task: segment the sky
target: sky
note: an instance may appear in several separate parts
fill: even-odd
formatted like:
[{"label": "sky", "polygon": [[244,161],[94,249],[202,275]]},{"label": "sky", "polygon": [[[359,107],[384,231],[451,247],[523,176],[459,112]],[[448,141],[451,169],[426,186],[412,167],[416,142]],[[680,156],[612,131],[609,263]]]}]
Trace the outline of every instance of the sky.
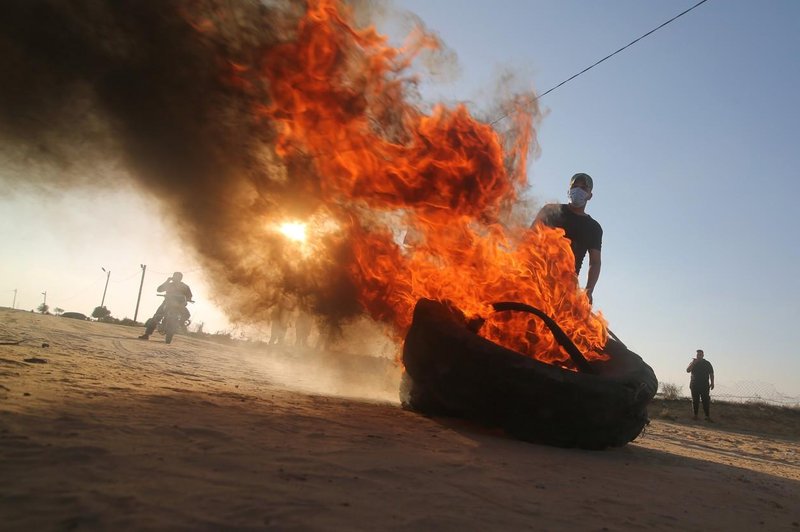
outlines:
[{"label": "sky", "polygon": [[[541,152],[530,164],[528,194],[539,203],[565,200],[570,175],[583,171],[595,178],[594,196],[586,209],[604,228],[602,273],[594,294],[594,305],[608,320],[611,330],[653,367],[660,380],[689,387],[685,367],[700,347],[715,367],[717,384],[766,383],[789,395],[800,396],[799,309],[800,242],[794,224],[800,154],[795,129],[800,120],[797,92],[800,76],[800,1],[712,0],[539,100],[545,115],[537,131]],[[207,332],[233,328],[216,306],[192,251],[184,248],[153,201],[132,190],[73,190],[58,194],[0,192],[0,306],[11,306],[16,288],[16,308],[31,309],[41,303],[46,290],[48,305],[87,314],[102,301],[107,269],[112,271],[104,304],[118,317],[133,317],[143,264],[148,264],[138,318],[151,314],[160,302],[154,290],[174,269],[182,271],[197,297],[192,309],[194,322],[205,322]],[[457,75],[422,84],[424,100],[465,101],[476,109],[489,108],[497,79],[505,72],[514,72],[518,84],[541,93],[696,3],[692,1],[590,0],[515,1],[443,0],[397,0],[378,28],[398,36],[397,12],[414,12],[449,48],[458,62]]]}]

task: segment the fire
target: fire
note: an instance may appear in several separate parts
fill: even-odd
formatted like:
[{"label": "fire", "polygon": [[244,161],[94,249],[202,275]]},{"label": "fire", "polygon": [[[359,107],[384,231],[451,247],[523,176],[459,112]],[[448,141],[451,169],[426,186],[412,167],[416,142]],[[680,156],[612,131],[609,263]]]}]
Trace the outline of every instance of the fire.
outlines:
[{"label": "fire", "polygon": [[280,232],[290,240],[298,242],[306,242],[306,225],[299,222],[286,222],[281,224],[279,228]]},{"label": "fire", "polygon": [[[434,107],[428,114],[409,102],[407,95],[415,84],[409,68],[417,54],[438,48],[438,40],[424,32],[416,32],[403,48],[394,48],[373,28],[355,28],[349,8],[335,0],[310,0],[292,41],[274,46],[266,52],[258,68],[250,72],[236,64],[235,76],[261,78],[268,88],[268,99],[258,104],[253,112],[277,128],[276,153],[288,164],[294,160],[310,160],[319,180],[318,198],[349,243],[348,272],[362,306],[373,318],[390,323],[401,338],[410,324],[413,306],[420,297],[448,300],[467,314],[490,318],[480,333],[494,341],[542,360],[567,365],[568,358],[539,319],[526,315],[492,315],[492,301],[521,301],[537,307],[555,318],[589,359],[603,357],[592,350],[606,343],[606,325],[602,316],[594,313],[574,274],[574,259],[561,230],[542,227],[512,226],[502,223],[526,182],[528,153],[535,140],[533,127],[539,112],[527,97],[514,98],[504,108],[515,125],[505,134],[474,118],[465,105]],[[283,224],[280,229],[289,239],[304,240],[306,232],[302,224]],[[397,237],[406,230],[410,236],[404,246]],[[234,86],[255,86],[250,80]]]}]

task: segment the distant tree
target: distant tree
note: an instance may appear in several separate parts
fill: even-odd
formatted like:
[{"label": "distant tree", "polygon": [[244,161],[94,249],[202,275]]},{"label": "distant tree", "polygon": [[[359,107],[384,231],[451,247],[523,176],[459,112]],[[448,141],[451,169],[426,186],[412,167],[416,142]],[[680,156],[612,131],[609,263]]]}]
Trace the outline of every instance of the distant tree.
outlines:
[{"label": "distant tree", "polygon": [[672,383],[667,383],[663,382],[659,384],[661,384],[663,397],[668,400],[675,400],[681,398],[682,386],[677,385]]},{"label": "distant tree", "polygon": [[56,307],[53,312],[54,312],[55,315],[59,316],[64,313],[64,309],[60,308],[61,307]]},{"label": "distant tree", "polygon": [[37,311],[43,314],[44,314],[48,313],[49,307],[49,306],[44,303],[42,303],[37,307]]},{"label": "distant tree", "polygon": [[92,317],[98,319],[98,320],[102,319],[107,318],[112,314],[105,306],[99,306],[94,309],[92,313]]}]

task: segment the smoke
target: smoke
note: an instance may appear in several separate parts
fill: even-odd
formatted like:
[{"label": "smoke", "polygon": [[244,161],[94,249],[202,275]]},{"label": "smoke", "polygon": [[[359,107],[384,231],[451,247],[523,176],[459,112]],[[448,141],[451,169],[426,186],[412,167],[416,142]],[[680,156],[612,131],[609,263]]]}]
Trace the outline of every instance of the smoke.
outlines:
[{"label": "smoke", "polygon": [[386,335],[386,331],[373,321],[364,317],[348,322],[343,328],[341,337],[327,341],[325,337],[312,334],[308,339],[308,347],[299,346],[294,342],[296,330],[290,332],[283,343],[267,351],[260,347],[240,351],[248,365],[257,373],[262,373],[267,380],[283,387],[309,393],[364,399],[382,402],[397,403],[402,371],[396,363],[396,344]]},{"label": "smoke", "polygon": [[[346,277],[328,267],[324,283],[305,278],[284,261],[285,243],[279,236],[253,232],[252,221],[265,213],[302,217],[315,208],[312,191],[317,177],[304,167],[304,161],[280,161],[273,152],[274,131],[251,113],[256,103],[269,102],[264,86],[243,90],[227,74],[240,65],[255,65],[264,51],[289,38],[305,8],[302,2],[263,3],[259,2],[128,0],[101,1],[13,0],[4,3],[0,26],[0,69],[5,80],[0,86],[0,157],[6,169],[1,178],[11,187],[30,186],[47,188],[107,184],[121,176],[130,176],[136,186],[159,199],[180,225],[181,234],[196,248],[219,291],[230,294],[228,310],[234,317],[257,319],[288,289],[295,294],[304,290],[315,296],[311,305],[321,313],[346,316],[358,311]],[[333,246],[330,264],[340,264],[345,248]]]},{"label": "smoke", "polygon": [[[336,323],[364,312],[349,267],[354,258],[347,232],[323,231],[317,238],[317,248],[300,253],[294,245],[272,228],[281,220],[311,218],[331,213],[339,221],[359,216],[358,229],[377,217],[359,214],[362,204],[339,205],[329,202],[317,155],[281,145],[277,124],[284,119],[271,100],[275,86],[292,81],[263,75],[267,56],[274,71],[291,71],[279,51],[298,37],[298,23],[307,10],[306,2],[289,0],[9,0],[3,3],[0,21],[0,70],[0,163],[5,169],[0,178],[10,188],[60,189],[66,187],[115,185],[120,178],[159,200],[176,223],[180,234],[196,251],[231,320],[265,321],[276,304],[307,309]],[[355,48],[335,56],[342,79],[337,79],[341,108],[352,116],[372,112],[384,138],[402,143],[405,115],[381,99],[387,94],[400,99],[415,86],[412,79],[383,84],[384,94],[364,94],[371,86],[358,71],[349,72]],[[371,2],[359,2],[357,17],[381,12]],[[416,42],[419,48],[438,48],[434,38],[422,32]],[[525,145],[514,148],[522,163],[514,163],[524,172]],[[442,66],[455,61],[446,52],[438,56]],[[429,201],[422,192],[413,191],[419,202]],[[423,183],[418,191],[433,190],[429,183]],[[498,195],[506,189],[493,185]],[[468,196],[446,190],[457,198]]]}]

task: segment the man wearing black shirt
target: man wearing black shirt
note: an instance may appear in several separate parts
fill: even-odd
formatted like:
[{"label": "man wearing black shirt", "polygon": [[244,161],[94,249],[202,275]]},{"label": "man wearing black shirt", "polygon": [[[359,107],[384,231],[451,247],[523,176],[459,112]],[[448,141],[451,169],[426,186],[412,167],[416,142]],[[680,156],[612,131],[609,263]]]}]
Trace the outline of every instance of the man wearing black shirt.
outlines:
[{"label": "man wearing black shirt", "polygon": [[692,396],[694,419],[697,419],[700,401],[702,400],[702,404],[705,415],[705,420],[711,422],[710,411],[710,390],[714,390],[714,372],[711,363],[704,359],[704,353],[702,349],[698,349],[695,357],[688,366],[686,372],[691,373],[690,388]]},{"label": "man wearing black shirt", "polygon": [[586,293],[591,303],[593,291],[599,278],[601,263],[602,229],[599,223],[585,212],[586,203],[592,197],[593,181],[589,175],[584,173],[577,173],[572,178],[570,182],[569,194],[570,202],[566,204],[549,204],[544,206],[537,216],[535,223],[540,222],[551,227],[556,227],[564,229],[566,238],[570,240],[571,247],[575,258],[575,272],[579,274],[585,255],[589,253],[589,268],[586,289]]}]

